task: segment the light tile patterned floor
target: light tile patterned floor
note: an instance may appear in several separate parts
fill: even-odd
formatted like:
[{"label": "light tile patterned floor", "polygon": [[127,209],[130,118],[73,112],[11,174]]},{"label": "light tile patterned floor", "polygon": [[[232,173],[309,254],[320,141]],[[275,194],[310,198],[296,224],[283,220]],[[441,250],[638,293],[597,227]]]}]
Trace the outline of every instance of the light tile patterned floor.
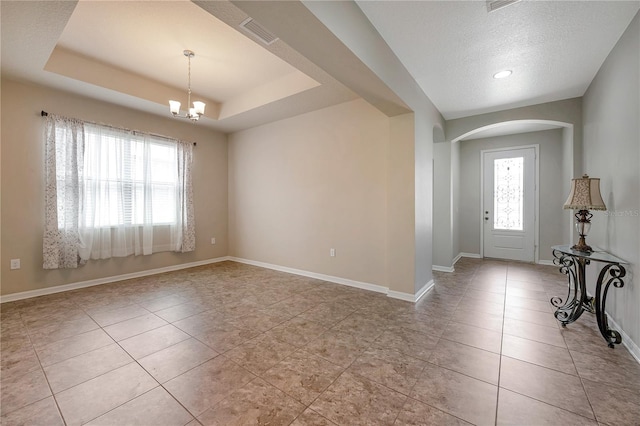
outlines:
[{"label": "light tile patterned floor", "polygon": [[218,264],[5,304],[1,305],[1,419],[3,425],[191,425],[431,425],[468,424],[499,425],[640,425],[640,366],[622,346],[608,349],[590,313],[563,330],[553,317],[549,297],[565,294],[566,278],[553,267],[485,260],[461,259],[454,274],[436,273],[436,287],[416,305],[362,290],[232,262]]}]

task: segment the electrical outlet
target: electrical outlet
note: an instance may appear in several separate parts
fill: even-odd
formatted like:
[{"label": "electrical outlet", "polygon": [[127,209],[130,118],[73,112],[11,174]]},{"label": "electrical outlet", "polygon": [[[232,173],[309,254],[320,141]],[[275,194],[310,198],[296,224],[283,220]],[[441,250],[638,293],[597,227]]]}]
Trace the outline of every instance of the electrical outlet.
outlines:
[{"label": "electrical outlet", "polygon": [[216,244],[216,238],[214,237],[212,238],[211,239],[211,244],[214,245]]},{"label": "electrical outlet", "polygon": [[11,259],[10,264],[10,269],[14,270],[16,269],[20,269],[21,266],[20,259]]},{"label": "electrical outlet", "polygon": [[336,255],[336,250],[333,248],[331,248],[330,251],[330,257],[335,257]]}]

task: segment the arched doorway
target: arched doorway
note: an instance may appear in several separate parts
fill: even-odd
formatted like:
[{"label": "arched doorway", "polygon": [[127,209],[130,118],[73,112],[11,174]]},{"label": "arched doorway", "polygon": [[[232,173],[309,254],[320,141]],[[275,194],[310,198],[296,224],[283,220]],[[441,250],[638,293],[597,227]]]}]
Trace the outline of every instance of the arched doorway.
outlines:
[{"label": "arched doorway", "polygon": [[[479,257],[483,256],[482,223],[484,219],[479,200],[480,188],[480,155],[475,156],[477,175],[476,180],[463,179],[468,173],[469,160],[465,149],[479,140],[498,139],[508,139],[509,135],[539,132],[557,133],[558,155],[554,157],[555,169],[559,175],[555,183],[557,192],[565,192],[564,184],[568,185],[574,174],[574,132],[572,123],[545,119],[522,119],[485,123],[454,137],[446,143],[446,150],[434,143],[434,270],[453,270],[453,266],[460,256]],[[553,214],[556,221],[561,221],[562,242],[571,240],[573,228],[570,212],[562,212],[561,202],[553,202]],[[438,182],[444,180],[450,188],[449,199],[445,203],[441,197],[437,197]],[[443,161],[451,161],[447,177],[436,173],[443,170],[435,162],[442,161],[441,151],[445,153]],[[537,253],[534,260],[539,263],[548,263],[547,249],[542,247],[542,256]],[[466,196],[469,192],[473,193],[477,204],[473,209],[469,209]],[[437,255],[441,249],[452,250],[444,255]],[[443,246],[438,242],[451,240],[450,246]],[[443,262],[450,258],[452,263],[438,263],[438,258]],[[471,190],[465,187],[472,185]],[[537,250],[540,243],[538,237]]]}]

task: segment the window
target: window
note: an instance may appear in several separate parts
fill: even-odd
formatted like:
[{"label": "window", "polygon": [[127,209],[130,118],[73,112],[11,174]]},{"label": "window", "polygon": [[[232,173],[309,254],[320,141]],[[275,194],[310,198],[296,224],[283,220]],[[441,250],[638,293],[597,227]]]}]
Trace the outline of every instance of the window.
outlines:
[{"label": "window", "polygon": [[524,157],[514,157],[494,160],[494,229],[505,230],[523,230],[524,170]]},{"label": "window", "polygon": [[48,269],[63,268],[74,268],[90,259],[101,259],[166,251],[186,252],[195,250],[195,227],[191,176],[193,145],[183,141],[90,123],[49,114],[45,129],[45,231],[43,241],[44,268]]},{"label": "window", "polygon": [[92,125],[85,125],[84,184],[84,203],[81,219],[81,225],[92,227],[127,226],[147,224],[176,224],[177,197],[176,197],[178,181],[177,170],[177,150],[176,143],[157,137],[126,133]]}]

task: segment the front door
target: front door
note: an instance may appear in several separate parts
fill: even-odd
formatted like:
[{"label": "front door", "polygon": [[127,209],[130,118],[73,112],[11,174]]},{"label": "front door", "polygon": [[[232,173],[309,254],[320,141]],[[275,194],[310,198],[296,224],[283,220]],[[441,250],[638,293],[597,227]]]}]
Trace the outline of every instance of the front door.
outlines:
[{"label": "front door", "polygon": [[533,147],[525,148],[483,152],[483,256],[488,257],[531,262],[535,262],[535,169],[536,153]]}]

